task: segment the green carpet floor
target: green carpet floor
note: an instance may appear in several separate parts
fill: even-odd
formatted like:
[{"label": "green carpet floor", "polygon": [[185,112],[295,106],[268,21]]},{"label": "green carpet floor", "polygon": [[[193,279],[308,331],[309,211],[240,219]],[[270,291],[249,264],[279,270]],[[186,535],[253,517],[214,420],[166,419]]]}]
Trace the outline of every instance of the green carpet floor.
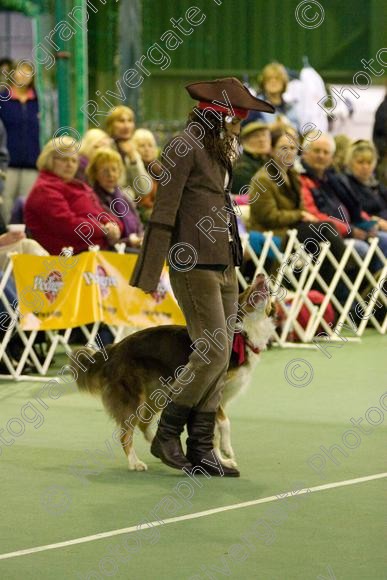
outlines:
[{"label": "green carpet floor", "polygon": [[[1,487],[0,554],[41,546],[145,523],[143,532],[111,537],[71,546],[0,560],[0,578],[6,580],[58,580],[70,578],[165,579],[234,578],[272,580],[326,579],[349,580],[381,580],[387,578],[386,535],[383,528],[387,513],[386,478],[310,493],[305,496],[251,506],[154,527],[145,525],[157,515],[163,519],[181,516],[306,488],[378,474],[386,471],[386,424],[380,398],[387,390],[387,337],[368,330],[360,344],[344,343],[342,348],[331,350],[332,358],[328,359],[319,351],[274,348],[264,354],[248,390],[230,404],[228,411],[232,421],[233,443],[241,472],[241,479],[202,478],[200,487],[192,481],[191,494],[182,474],[168,469],[150,455],[147,444],[138,433],[135,440],[138,455],[148,464],[149,471],[141,473],[127,472],[125,456],[112,438],[114,426],[103,410],[99,400],[76,392],[70,384],[57,400],[44,399],[49,407],[43,410],[40,423],[25,423],[25,431],[8,447],[2,444],[0,459]],[[11,417],[21,418],[21,408],[39,392],[43,383],[17,383],[0,381],[1,429],[5,429]],[[284,367],[295,358],[305,359],[313,368],[313,381],[304,388],[293,387],[284,378]],[[351,419],[363,418],[361,428],[373,431],[367,434],[357,429],[358,439],[345,432],[352,429]],[[319,447],[340,446],[330,459]],[[366,413],[378,425],[371,428],[365,419]],[[21,429],[20,423],[12,422],[11,429]],[[32,408],[23,412],[31,418]]]}]

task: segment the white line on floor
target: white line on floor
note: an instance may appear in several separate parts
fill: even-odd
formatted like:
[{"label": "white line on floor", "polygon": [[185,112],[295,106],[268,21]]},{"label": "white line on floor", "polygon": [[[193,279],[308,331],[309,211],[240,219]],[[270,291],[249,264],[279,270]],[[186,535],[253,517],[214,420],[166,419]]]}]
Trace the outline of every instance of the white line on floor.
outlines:
[{"label": "white line on floor", "polygon": [[[12,552],[3,554],[0,554],[0,560],[8,559],[40,552],[81,544],[115,536],[139,531],[136,526],[134,526],[109,531],[65,541]],[[211,509],[186,515],[169,518],[162,521],[149,522],[149,524],[155,527],[167,524],[199,518],[215,514],[265,503],[276,501],[282,498],[275,496],[271,496],[263,498]],[[330,483],[301,490],[297,494],[297,496],[310,492],[315,492],[352,485],[384,478],[387,478],[387,472],[354,479]]]}]

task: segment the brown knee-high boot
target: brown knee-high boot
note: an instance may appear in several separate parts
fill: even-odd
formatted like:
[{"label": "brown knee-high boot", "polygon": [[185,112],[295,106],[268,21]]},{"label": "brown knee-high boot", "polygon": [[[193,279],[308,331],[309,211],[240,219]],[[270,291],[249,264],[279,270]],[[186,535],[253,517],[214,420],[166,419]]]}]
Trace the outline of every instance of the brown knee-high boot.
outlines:
[{"label": "brown knee-high boot", "polygon": [[213,446],[213,440],[214,434],[216,413],[201,411],[193,408],[188,418],[187,425],[188,434],[187,445],[187,451],[186,456],[193,466],[201,466],[211,475],[233,477],[239,477],[240,473],[235,467],[228,467],[218,460],[222,468],[222,474],[215,466],[211,468],[211,464],[214,465],[215,453]]},{"label": "brown knee-high boot", "polygon": [[151,445],[151,453],[158,458],[164,463],[170,467],[178,469],[186,468],[191,470],[192,466],[183,453],[180,438],[181,434],[187,421],[191,408],[187,406],[178,405],[172,401],[168,405],[161,414],[157,431]]}]

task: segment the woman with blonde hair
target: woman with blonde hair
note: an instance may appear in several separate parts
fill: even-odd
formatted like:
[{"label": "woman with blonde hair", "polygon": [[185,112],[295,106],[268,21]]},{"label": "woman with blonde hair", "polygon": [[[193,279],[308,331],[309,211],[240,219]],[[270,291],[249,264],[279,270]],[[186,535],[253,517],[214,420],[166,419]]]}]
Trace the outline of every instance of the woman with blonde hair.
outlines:
[{"label": "woman with blonde hair", "polygon": [[143,192],[144,181],[141,177],[148,176],[140,155],[136,149],[132,141],[135,129],[135,114],[133,110],[126,106],[122,105],[114,108],[107,117],[106,122],[106,131],[113,140],[113,146],[121,156],[125,168],[120,181],[120,185],[126,188],[132,188],[131,194],[133,198],[138,199],[140,195],[148,194],[150,191],[149,187]]},{"label": "woman with blonde hair", "polygon": [[333,157],[333,161],[332,165],[335,170],[340,173],[344,172],[346,168],[346,161],[348,153],[352,143],[352,141],[349,137],[344,134],[339,134],[334,136],[334,140],[336,145],[335,151]]},{"label": "woman with blonde hair", "polygon": [[387,188],[380,183],[376,178],[374,173],[377,162],[377,150],[371,141],[361,140],[356,142],[349,148],[346,159],[348,183],[351,189],[361,203],[363,209],[378,222],[379,229],[385,232],[387,231]]},{"label": "woman with blonde hair", "polygon": [[51,254],[58,255],[63,247],[72,246],[75,254],[87,250],[90,245],[98,245],[103,249],[109,249],[121,238],[123,227],[119,219],[111,212],[109,216],[106,210],[100,203],[96,195],[89,185],[76,179],[75,175],[78,167],[78,156],[79,144],[67,135],[51,140],[46,144],[37,160],[39,175],[26,201],[25,210],[25,223],[34,238]]},{"label": "woman with blonde hair", "polygon": [[157,161],[158,151],[156,140],[154,134],[149,130],[140,128],[136,130],[133,136],[132,142],[141,157],[152,184],[152,188],[148,194],[142,196],[138,203],[139,212],[143,223],[147,223],[149,219],[153,207],[158,185],[157,177],[161,176],[162,172],[162,165]]},{"label": "woman with blonde hair", "polygon": [[104,147],[110,147],[112,144],[112,140],[106,132],[98,128],[92,128],[87,131],[83,137],[79,151],[79,166],[76,174],[76,178],[86,182],[86,168],[90,159],[99,148]]},{"label": "woman with blonde hair", "polygon": [[133,135],[132,142],[134,146],[139,153],[144,163],[149,163],[157,159],[158,153],[156,140],[154,134],[150,130],[141,128],[136,130]]},{"label": "woman with blonde hair", "polygon": [[287,125],[291,125],[298,130],[300,129],[300,122],[297,115],[294,104],[285,101],[283,96],[286,91],[289,81],[289,77],[285,67],[281,64],[273,61],[264,67],[260,76],[259,81],[261,92],[258,97],[265,100],[275,106],[275,115],[274,120],[270,113],[251,111],[243,124],[246,125],[251,122],[256,121],[261,121],[269,125],[271,130],[284,129]]},{"label": "woman with blonde hair", "polygon": [[101,148],[93,156],[87,168],[86,172],[90,182],[102,205],[107,211],[114,212],[120,219],[122,226],[122,241],[126,243],[128,247],[137,248],[141,246],[143,235],[143,230],[140,218],[138,214],[134,203],[124,195],[119,186],[119,181],[124,169],[123,163],[119,153],[111,149],[105,148]]}]

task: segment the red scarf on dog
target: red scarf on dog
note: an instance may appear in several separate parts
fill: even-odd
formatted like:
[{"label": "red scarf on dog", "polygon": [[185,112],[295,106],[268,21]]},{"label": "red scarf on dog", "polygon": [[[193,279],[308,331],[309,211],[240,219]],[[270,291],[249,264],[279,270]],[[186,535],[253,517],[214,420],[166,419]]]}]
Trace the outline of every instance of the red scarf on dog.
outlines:
[{"label": "red scarf on dog", "polygon": [[234,334],[232,351],[237,355],[237,362],[238,366],[243,365],[246,361],[246,347],[250,348],[254,353],[259,354],[261,350],[248,341],[246,333],[239,332]]}]

